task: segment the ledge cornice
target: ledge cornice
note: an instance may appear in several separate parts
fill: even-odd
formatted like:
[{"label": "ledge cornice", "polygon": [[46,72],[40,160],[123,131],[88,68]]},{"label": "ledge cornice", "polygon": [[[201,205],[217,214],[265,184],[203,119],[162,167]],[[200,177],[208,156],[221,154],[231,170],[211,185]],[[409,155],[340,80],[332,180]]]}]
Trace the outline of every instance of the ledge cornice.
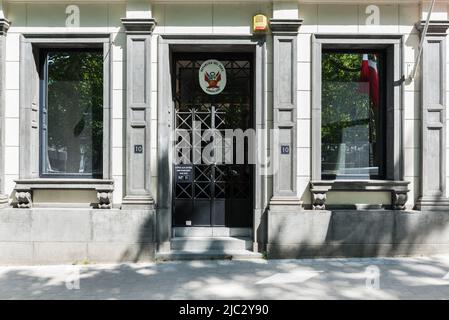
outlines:
[{"label": "ledge cornice", "polygon": [[312,194],[312,208],[315,210],[326,210],[326,204],[327,192],[332,191],[368,191],[372,192],[383,191],[387,191],[391,192],[391,207],[395,210],[405,210],[409,191],[408,186],[410,182],[406,181],[376,180],[319,180],[310,182],[310,190]]},{"label": "ledge cornice", "polygon": [[24,209],[33,208],[33,192],[38,189],[45,190],[52,190],[56,189],[61,190],[67,189],[76,190],[95,190],[97,194],[98,203],[94,206],[99,209],[112,209],[112,193],[114,190],[114,181],[107,179],[70,179],[46,178],[44,179],[23,179],[15,180],[16,184],[15,189],[15,195],[17,202],[12,205]]},{"label": "ledge cornice", "polygon": [[[445,36],[447,35],[447,31],[449,28],[449,20],[431,20],[429,24],[429,29],[428,27],[427,35]],[[426,22],[427,21],[423,20],[415,24],[416,29],[420,32],[422,33],[424,29]]]},{"label": "ledge cornice", "polygon": [[10,21],[4,18],[0,18],[0,35],[5,35],[7,32],[11,24]]},{"label": "ledge cornice", "polygon": [[157,23],[155,19],[153,18],[122,18],[121,20],[127,34],[151,34],[153,31]]},{"label": "ledge cornice", "polygon": [[407,181],[380,180],[312,180],[310,183],[312,189],[317,189],[329,191],[382,191],[397,190],[408,191],[408,186],[411,182]]},{"label": "ledge cornice", "polygon": [[41,178],[37,179],[21,179],[15,180],[16,184],[15,189],[21,190],[44,189],[91,189],[110,190],[114,190],[114,180],[106,179],[76,179],[54,178]]},{"label": "ledge cornice", "polygon": [[271,20],[270,18],[270,27],[272,32],[275,33],[298,33],[298,31],[304,20],[300,19],[276,19],[272,18]]}]

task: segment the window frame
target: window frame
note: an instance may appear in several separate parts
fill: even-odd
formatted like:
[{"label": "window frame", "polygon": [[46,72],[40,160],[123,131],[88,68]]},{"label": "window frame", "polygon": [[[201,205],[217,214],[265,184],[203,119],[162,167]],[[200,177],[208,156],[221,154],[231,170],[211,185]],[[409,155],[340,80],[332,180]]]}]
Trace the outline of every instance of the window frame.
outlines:
[{"label": "window frame", "polygon": [[[104,172],[101,172],[101,176],[95,175],[93,172],[88,174],[64,173],[55,173],[55,174],[44,172],[44,168],[47,163],[45,159],[48,146],[48,70],[48,54],[52,52],[88,52],[86,51],[103,53],[103,49],[91,47],[87,48],[53,47],[55,48],[41,48],[39,51],[39,68],[40,76],[39,83],[39,124],[40,128],[39,133],[39,178],[61,178],[102,179]],[[104,139],[104,118],[103,121],[102,135]],[[46,112],[44,112],[43,106],[46,106]],[[102,76],[104,77],[104,71]],[[104,84],[103,86],[103,92],[104,90]],[[104,83],[104,78],[102,80]]]},{"label": "window frame", "polygon": [[[380,137],[382,141],[382,144],[379,148],[381,152],[381,159],[382,163],[379,167],[379,174],[373,176],[368,180],[384,180],[386,176],[386,130],[387,113],[386,110],[386,98],[387,94],[386,90],[387,86],[386,79],[386,72],[387,68],[386,64],[387,60],[387,54],[385,49],[375,49],[377,50],[369,49],[364,50],[351,48],[341,49],[336,49],[322,48],[322,55],[327,54],[339,53],[352,54],[361,54],[368,53],[368,54],[376,52],[381,54],[383,63],[382,67],[383,71],[379,71],[379,77],[380,85],[379,89],[380,103],[381,112],[380,110],[380,118],[379,127],[375,129],[380,131]],[[325,178],[324,179],[325,175],[322,171],[321,178],[323,180],[348,180],[346,179],[339,179]],[[323,108],[322,104],[321,106],[322,110]]]},{"label": "window frame", "polygon": [[[46,34],[22,34],[21,38],[20,59],[20,105],[21,113],[19,145],[20,151],[20,162],[19,179],[44,179],[53,178],[63,180],[81,179],[85,181],[95,181],[111,179],[111,155],[112,151],[111,136],[112,115],[111,106],[112,87],[111,83],[112,67],[111,47],[112,43],[111,34],[106,34]],[[100,49],[103,53],[103,169],[101,178],[88,177],[81,175],[41,175],[41,138],[42,133],[40,119],[41,107],[40,94],[41,54],[47,50],[63,49],[64,50]]]},{"label": "window frame", "polygon": [[322,52],[329,50],[384,50],[386,60],[385,106],[386,120],[385,127],[386,131],[384,135],[385,142],[384,179],[380,180],[368,179],[362,179],[346,180],[350,183],[355,180],[366,181],[402,181],[404,176],[403,161],[403,133],[402,96],[403,92],[402,51],[403,35],[332,35],[314,34],[312,38],[312,111],[311,115],[312,125],[312,181],[347,181],[345,180],[323,180],[321,170],[321,116],[322,106],[321,102],[322,92]]}]

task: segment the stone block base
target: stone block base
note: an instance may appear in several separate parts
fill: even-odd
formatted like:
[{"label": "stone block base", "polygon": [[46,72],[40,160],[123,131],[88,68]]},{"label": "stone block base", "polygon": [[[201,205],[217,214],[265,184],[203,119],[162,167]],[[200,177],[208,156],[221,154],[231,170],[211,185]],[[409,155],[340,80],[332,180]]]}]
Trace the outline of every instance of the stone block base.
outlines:
[{"label": "stone block base", "polygon": [[374,210],[350,210],[320,211],[304,210],[296,213],[288,212],[270,212],[268,227],[268,239],[267,248],[268,258],[338,257],[365,257],[388,256],[426,255],[445,253],[449,253],[449,216],[447,212],[433,211],[424,212],[414,211]]},{"label": "stone block base", "polygon": [[150,210],[120,210],[116,209],[108,210],[80,209],[45,209],[41,208],[27,209],[17,209],[9,208],[0,210],[0,265],[29,265],[52,264],[95,263],[113,263],[151,261],[155,256],[155,212]]}]

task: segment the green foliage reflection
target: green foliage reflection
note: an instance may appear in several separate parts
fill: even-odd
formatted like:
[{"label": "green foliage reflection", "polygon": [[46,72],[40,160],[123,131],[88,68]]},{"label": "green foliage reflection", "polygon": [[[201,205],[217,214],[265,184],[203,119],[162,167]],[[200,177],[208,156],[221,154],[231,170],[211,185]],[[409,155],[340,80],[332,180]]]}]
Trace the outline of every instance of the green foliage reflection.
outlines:
[{"label": "green foliage reflection", "polygon": [[94,176],[102,176],[103,122],[103,57],[101,51],[87,51],[52,51],[47,54],[47,103],[48,107],[47,118],[47,162],[46,169],[47,173],[70,174],[84,174]]}]

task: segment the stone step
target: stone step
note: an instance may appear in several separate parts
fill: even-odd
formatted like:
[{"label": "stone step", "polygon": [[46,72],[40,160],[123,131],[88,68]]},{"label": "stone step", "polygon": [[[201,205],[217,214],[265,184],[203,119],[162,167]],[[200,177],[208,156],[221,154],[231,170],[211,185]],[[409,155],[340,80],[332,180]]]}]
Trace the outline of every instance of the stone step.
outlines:
[{"label": "stone step", "polygon": [[220,250],[252,250],[252,242],[251,238],[247,237],[176,237],[171,239],[171,250],[195,251]]},{"label": "stone step", "polygon": [[156,254],[156,259],[161,261],[182,260],[239,260],[262,259],[263,257],[262,253],[257,253],[247,250],[192,250],[188,251],[184,250],[173,250],[169,252],[162,252]]},{"label": "stone step", "polygon": [[173,237],[252,237],[252,228],[239,228],[217,227],[173,227]]}]

